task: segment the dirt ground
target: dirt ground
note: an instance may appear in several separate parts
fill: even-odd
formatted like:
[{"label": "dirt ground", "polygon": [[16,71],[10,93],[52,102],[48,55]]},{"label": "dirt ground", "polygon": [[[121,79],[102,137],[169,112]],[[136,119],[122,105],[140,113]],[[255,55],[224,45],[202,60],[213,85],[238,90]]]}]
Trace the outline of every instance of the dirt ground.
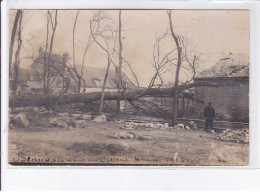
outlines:
[{"label": "dirt ground", "polygon": [[[46,164],[53,163],[60,163],[64,164],[73,163],[77,163],[93,165],[97,164],[106,165],[112,164],[139,165],[233,165],[248,165],[249,155],[249,145],[240,143],[219,141],[215,138],[217,134],[213,134],[200,130],[195,131],[191,130],[174,129],[174,130],[155,128],[141,128],[128,130],[120,128],[118,123],[110,121],[103,123],[96,123],[92,121],[87,121],[84,128],[67,128],[51,127],[42,125],[25,128],[16,128],[11,126],[9,132],[9,163],[42,163]],[[148,137],[146,138],[131,138],[125,139],[112,137],[114,133],[124,133],[133,134],[137,137]],[[44,116],[38,120],[44,122]]]}]

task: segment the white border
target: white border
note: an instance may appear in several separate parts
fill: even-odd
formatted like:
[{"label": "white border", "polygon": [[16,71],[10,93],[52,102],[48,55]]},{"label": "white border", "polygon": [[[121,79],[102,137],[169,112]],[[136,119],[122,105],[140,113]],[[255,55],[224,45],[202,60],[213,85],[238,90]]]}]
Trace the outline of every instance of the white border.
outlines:
[{"label": "white border", "polygon": [[[260,51],[259,45],[259,40],[256,35],[260,33],[259,26],[260,20],[259,7],[256,2],[229,2],[225,1],[215,2],[188,1],[190,2],[162,1],[128,1],[110,0],[104,1],[76,0],[26,0],[20,1],[11,0],[2,2],[2,24],[1,28],[2,48],[2,59],[1,86],[2,93],[1,106],[2,124],[1,122],[2,144],[2,188],[4,189],[61,189],[123,189],[130,188],[135,189],[139,188],[152,189],[203,189],[222,189],[226,188],[237,189],[237,186],[242,187],[249,186],[253,188],[259,187],[256,182],[245,177],[255,176],[255,180],[260,180],[260,175],[256,171],[250,171],[249,169],[259,168],[260,153],[259,152],[259,133],[256,132],[260,125],[260,121],[257,121],[257,113],[260,109],[257,99],[259,98],[259,88],[256,83],[260,83],[260,76],[256,76],[260,70],[256,63],[260,61],[256,53]],[[63,9],[99,9],[103,8],[112,9],[120,8],[131,9],[214,9],[250,9],[250,162],[249,166],[241,167],[180,167],[156,166],[138,167],[134,166],[130,167],[120,166],[100,166],[96,167],[86,166],[24,167],[17,167],[9,166],[7,161],[8,129],[8,92],[8,54],[7,43],[9,39],[6,27],[8,26],[8,10],[17,8],[38,9],[56,8]]]}]

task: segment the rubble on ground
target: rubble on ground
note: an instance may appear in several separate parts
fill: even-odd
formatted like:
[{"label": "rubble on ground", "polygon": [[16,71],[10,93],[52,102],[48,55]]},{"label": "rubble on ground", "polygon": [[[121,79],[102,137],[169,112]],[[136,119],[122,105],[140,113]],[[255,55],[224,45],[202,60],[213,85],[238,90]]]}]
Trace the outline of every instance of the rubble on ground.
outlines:
[{"label": "rubble on ground", "polygon": [[140,122],[135,122],[119,120],[120,121],[115,121],[115,123],[119,124],[120,129],[133,130],[145,128],[151,128],[168,129],[172,129],[172,128],[171,126],[170,128],[168,123],[151,122],[145,122],[147,123],[142,122],[138,123]]},{"label": "rubble on ground", "polygon": [[99,123],[106,122],[106,117],[103,113],[103,115],[96,116],[93,120],[94,122]]},{"label": "rubble on ground", "polygon": [[249,130],[248,128],[244,128],[240,130],[232,130],[228,128],[228,129],[225,130],[216,137],[216,139],[224,141],[240,143],[244,143],[248,144],[249,142]]},{"label": "rubble on ground", "polygon": [[54,126],[65,128],[67,127],[67,123],[65,119],[64,121],[64,118],[56,117],[52,118],[50,118],[50,123],[53,127]]},{"label": "rubble on ground", "polygon": [[92,116],[91,114],[71,114],[69,115],[75,119],[84,120],[91,120]]},{"label": "rubble on ground", "polygon": [[176,125],[178,126],[177,127],[181,129],[184,129],[185,128],[184,124],[180,123]]},{"label": "rubble on ground", "polygon": [[133,139],[144,140],[148,140],[151,139],[147,136],[141,135],[134,132],[120,131],[115,133],[110,137],[117,139]]},{"label": "rubble on ground", "polygon": [[185,125],[182,123],[177,124],[175,127],[169,126],[169,123],[151,122],[135,122],[129,121],[117,120],[119,121],[115,121],[115,123],[119,124],[120,129],[129,130],[134,130],[147,128],[150,129],[154,128],[159,129],[157,128],[164,130],[172,130],[176,129],[189,130],[197,130],[197,124],[196,124],[192,121],[187,125]]},{"label": "rubble on ground", "polygon": [[26,118],[25,114],[21,113],[19,113],[19,114],[15,116],[12,118],[11,117],[10,123],[11,123],[19,127],[28,127],[30,124],[29,120]]}]

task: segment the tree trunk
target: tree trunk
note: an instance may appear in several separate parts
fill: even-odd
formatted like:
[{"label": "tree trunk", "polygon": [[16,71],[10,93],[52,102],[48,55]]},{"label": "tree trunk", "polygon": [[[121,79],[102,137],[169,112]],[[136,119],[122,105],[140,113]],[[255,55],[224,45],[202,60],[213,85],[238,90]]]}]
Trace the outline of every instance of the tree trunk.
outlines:
[{"label": "tree trunk", "polygon": [[102,89],[102,91],[100,101],[99,114],[103,113],[102,112],[104,98],[106,83],[109,72],[110,66],[110,61],[108,56],[108,61],[107,68],[103,84]]},{"label": "tree trunk", "polygon": [[77,93],[80,93],[81,87],[81,77],[79,75],[78,78],[77,89]]},{"label": "tree trunk", "polygon": [[48,56],[47,67],[47,74],[46,78],[47,76],[46,91],[47,96],[50,92],[50,79],[51,79],[50,75],[51,71],[50,66],[51,68],[50,63],[51,57],[53,46],[55,34],[56,29],[57,25],[57,18],[58,10],[56,10],[55,13],[55,23],[53,29],[50,43],[50,47]]},{"label": "tree trunk", "polygon": [[48,49],[49,33],[49,9],[47,12],[47,19],[46,34],[46,42],[45,49],[44,58],[43,73],[43,94],[47,93],[46,92],[46,82],[47,78],[46,80],[47,72],[47,53]]},{"label": "tree trunk", "polygon": [[19,19],[22,13],[22,10],[17,10],[13,26],[11,37],[9,52],[9,76],[11,76],[12,66],[12,62],[13,50],[15,39],[15,37],[17,29]]},{"label": "tree trunk", "polygon": [[80,93],[81,82],[81,78],[76,67],[75,52],[75,32],[77,21],[80,11],[78,11],[76,17],[74,21],[73,30],[73,34],[72,38],[73,44],[73,67],[76,74],[78,80],[77,87],[77,93]]},{"label": "tree trunk", "polygon": [[[93,101],[100,101],[102,93],[100,92],[91,92],[93,93],[71,94],[60,96],[57,100],[57,96],[51,95],[47,96],[43,95],[27,96],[10,96],[9,103],[10,107],[36,106],[56,105],[60,105],[72,103],[85,103]],[[104,100],[116,100],[120,97],[121,100],[134,100],[138,97],[151,96],[174,96],[174,87],[169,88],[152,88],[146,89],[148,88],[134,90],[130,90],[123,93],[113,92],[104,92]],[[214,87],[218,87],[218,84],[214,84],[202,82],[194,83],[184,86],[182,85],[178,87],[180,93],[185,89],[202,86]],[[204,103],[204,100],[194,98],[194,95],[189,93],[182,93],[185,98],[191,99],[195,101],[200,103]]]},{"label": "tree trunk", "polygon": [[[119,10],[119,37],[118,35],[119,43],[119,61],[118,74],[118,78],[117,83],[118,91],[120,94],[122,87],[122,47],[121,32],[122,25],[121,22],[121,10]],[[120,113],[120,97],[117,101],[117,113]]]},{"label": "tree trunk", "polygon": [[172,126],[175,126],[177,124],[178,110],[179,91],[178,87],[179,85],[179,76],[180,70],[182,63],[182,49],[179,44],[179,41],[173,30],[171,14],[171,11],[168,12],[169,22],[171,34],[175,42],[177,48],[178,54],[178,58],[176,70],[175,76],[175,80],[173,100],[173,113],[172,122]]},{"label": "tree trunk", "polygon": [[18,34],[17,39],[18,45],[15,55],[14,71],[13,88],[13,94],[14,96],[17,92],[17,88],[19,79],[19,74],[20,58],[20,51],[22,43],[21,33],[22,17],[23,11],[20,15],[19,19],[18,30]]}]

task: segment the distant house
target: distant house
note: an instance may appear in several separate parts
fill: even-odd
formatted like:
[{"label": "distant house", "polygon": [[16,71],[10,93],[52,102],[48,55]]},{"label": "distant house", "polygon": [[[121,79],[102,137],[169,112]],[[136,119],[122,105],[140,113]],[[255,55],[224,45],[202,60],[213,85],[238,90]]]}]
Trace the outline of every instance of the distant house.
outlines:
[{"label": "distant house", "polygon": [[[231,54],[224,58],[219,60],[211,69],[204,72],[198,77],[194,78],[194,82],[203,82],[217,84],[217,87],[203,86],[195,88],[195,94],[206,102],[211,102],[216,110],[218,120],[219,119],[226,119],[236,121],[242,121],[247,122],[249,117],[249,60],[247,55],[243,54],[239,54],[235,55]],[[203,107],[201,107],[201,112],[202,113]],[[201,114],[201,118],[203,115]]]},{"label": "distant house", "polygon": [[[35,61],[31,64],[30,69],[20,69],[19,74],[18,94],[29,94],[42,93],[43,87],[43,83],[44,59],[44,52],[41,47],[39,50],[39,55]],[[64,84],[63,79],[57,72],[60,72],[64,75],[70,80],[70,85],[67,93],[76,93],[77,89],[77,78],[75,72],[70,68],[66,65],[69,59],[69,55],[65,52],[62,56],[58,54],[50,54],[50,62],[55,68],[51,67],[50,70],[53,76],[50,83],[52,93],[57,93],[63,88]],[[103,84],[106,71],[106,68],[88,67],[84,67],[83,74],[83,78],[85,81],[86,92],[101,91]],[[112,91],[116,90],[116,74],[114,70],[110,69],[106,85],[106,90]],[[129,89],[133,89],[137,88],[133,82],[127,77],[125,73],[122,73],[122,77],[124,86]],[[84,84],[81,81],[81,91],[83,91]],[[79,73],[80,67],[76,66]]]}]

